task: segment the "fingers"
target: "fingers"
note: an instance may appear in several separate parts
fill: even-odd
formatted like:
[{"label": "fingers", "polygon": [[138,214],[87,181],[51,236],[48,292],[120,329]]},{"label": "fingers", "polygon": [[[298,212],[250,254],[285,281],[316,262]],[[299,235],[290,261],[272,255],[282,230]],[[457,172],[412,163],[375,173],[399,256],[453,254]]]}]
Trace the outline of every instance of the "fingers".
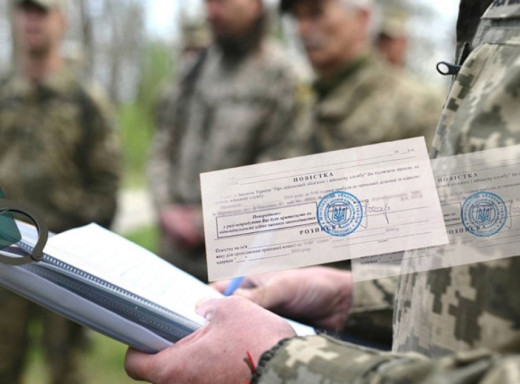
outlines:
[{"label": "fingers", "polygon": [[221,300],[217,299],[205,299],[200,301],[199,301],[196,306],[196,312],[207,320],[211,322],[214,319],[218,304],[217,303]]},{"label": "fingers", "polygon": [[282,297],[279,294],[275,294],[269,285],[263,286],[251,289],[239,289],[235,291],[235,295],[240,296],[249,300],[253,302],[266,309],[270,309],[278,305]]},{"label": "fingers", "polygon": [[[246,289],[250,289],[254,288],[263,284],[265,279],[262,278],[266,275],[259,275],[246,277],[240,282],[239,288]],[[234,280],[225,280],[212,283],[211,286],[219,292],[224,293],[230,284]]]},{"label": "fingers", "polygon": [[[197,312],[208,320],[208,324],[204,327],[184,338],[172,346],[154,355],[148,355],[130,348],[125,359],[125,369],[129,376],[136,380],[145,380],[156,384],[173,383],[197,383],[206,384],[219,382],[226,383],[245,382],[250,376],[250,372],[241,361],[244,351],[250,351],[255,362],[267,350],[284,338],[294,336],[294,332],[287,322],[275,315],[240,297],[235,296],[221,299],[211,299],[197,303]],[[207,356],[207,360],[201,360],[201,356]]]},{"label": "fingers", "polygon": [[144,353],[132,348],[129,348],[126,354],[124,367],[126,372],[128,376],[135,380],[142,381],[147,380],[146,373],[151,371],[154,369],[150,369],[150,355]]},{"label": "fingers", "polygon": [[216,290],[221,293],[224,293],[230,281],[231,280],[227,280],[223,281],[219,281],[214,283],[212,283],[209,285]]}]

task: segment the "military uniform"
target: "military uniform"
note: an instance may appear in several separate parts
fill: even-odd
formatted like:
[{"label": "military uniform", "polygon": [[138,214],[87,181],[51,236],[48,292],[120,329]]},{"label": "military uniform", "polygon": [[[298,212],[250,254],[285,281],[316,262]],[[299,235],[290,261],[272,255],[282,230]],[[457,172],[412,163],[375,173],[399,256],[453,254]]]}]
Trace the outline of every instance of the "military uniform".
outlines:
[{"label": "military uniform", "polygon": [[[297,82],[289,63],[280,49],[271,43],[263,41],[259,48],[237,60],[224,59],[221,50],[214,46],[208,49],[194,65],[166,94],[159,110],[158,132],[151,156],[149,171],[151,190],[158,209],[169,204],[188,204],[200,207],[201,203],[199,173],[255,163],[268,157],[271,149],[291,131],[297,106],[296,97]],[[207,280],[207,270],[204,248],[189,250],[183,249],[163,236],[161,253],[166,259],[200,279]],[[200,214],[200,226],[202,232],[202,215]]]},{"label": "military uniform", "polygon": [[[37,84],[30,82],[17,73],[0,80],[0,185],[7,198],[22,202],[28,207],[35,207],[47,221],[49,230],[57,232],[93,222],[109,226],[116,210],[116,196],[120,174],[120,147],[108,103],[97,89],[85,86],[70,69],[58,73]],[[2,311],[0,318],[0,383],[19,383],[27,354],[29,321],[37,314],[43,318],[43,327],[44,348],[54,383],[78,383],[81,379],[77,364],[77,356],[80,344],[83,340],[81,328],[62,317],[42,310],[24,299],[2,290],[0,294],[0,307]]]},{"label": "military uniform", "polygon": [[[331,338],[322,336],[289,339],[264,354],[252,383],[378,383],[382,382],[429,383],[520,383],[520,279],[520,258],[513,258],[403,276],[399,280],[394,313],[394,338],[393,353],[384,353],[347,344]],[[434,138],[432,154],[436,157],[481,150],[520,143],[520,111],[518,107],[520,96],[520,5],[515,1],[494,1],[483,17],[473,43],[459,43],[459,57],[465,61],[454,82]],[[462,0],[461,10],[471,12],[487,1]],[[461,22],[459,31],[464,35],[473,28]]]},{"label": "military uniform", "polygon": [[425,135],[427,143],[431,142],[438,117],[442,107],[442,99],[439,92],[426,85],[421,84],[401,70],[394,68],[370,54],[359,59],[334,77],[325,81],[318,80],[315,85],[317,98],[313,113],[311,129],[311,142],[314,146],[313,152],[329,151]]}]

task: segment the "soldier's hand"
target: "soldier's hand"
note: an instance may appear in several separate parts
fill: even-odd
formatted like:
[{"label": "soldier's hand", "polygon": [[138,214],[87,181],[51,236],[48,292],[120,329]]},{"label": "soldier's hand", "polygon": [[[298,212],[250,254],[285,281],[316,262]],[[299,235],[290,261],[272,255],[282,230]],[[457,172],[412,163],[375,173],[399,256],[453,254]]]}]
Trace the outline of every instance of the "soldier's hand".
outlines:
[{"label": "soldier's hand", "polygon": [[204,238],[201,223],[200,211],[199,207],[188,205],[172,205],[159,211],[159,221],[162,228],[173,241],[183,248],[192,249],[200,247],[204,242]]},{"label": "soldier's hand", "polygon": [[271,348],[282,339],[294,336],[294,331],[285,320],[240,297],[231,297],[226,299],[210,300],[199,304],[197,311],[208,320],[208,324],[203,328],[183,339],[174,345],[154,355],[149,355],[130,348],[126,355],[125,368],[129,376],[137,380],[144,380],[156,384],[187,383],[242,383],[249,382],[252,373],[243,359],[249,351],[256,365],[263,352]]},{"label": "soldier's hand", "polygon": [[[313,267],[307,268],[266,274],[246,277],[235,294],[247,298],[263,307],[283,316],[307,322],[317,326],[333,329],[341,329],[347,318],[352,300],[352,290],[353,286],[351,272],[327,267]],[[219,291],[224,292],[228,282],[214,282],[213,287]]]}]

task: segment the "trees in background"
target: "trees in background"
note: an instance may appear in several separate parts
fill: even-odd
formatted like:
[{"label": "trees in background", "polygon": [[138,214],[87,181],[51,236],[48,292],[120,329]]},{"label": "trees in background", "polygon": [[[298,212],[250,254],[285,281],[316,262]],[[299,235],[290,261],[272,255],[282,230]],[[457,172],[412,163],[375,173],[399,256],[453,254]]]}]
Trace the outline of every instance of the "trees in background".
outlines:
[{"label": "trees in background", "polygon": [[[143,86],[141,80],[160,81],[161,75],[144,74],[143,70],[151,70],[149,61],[157,60],[146,57],[150,51],[163,50],[162,56],[169,55],[173,58],[173,44],[172,40],[151,41],[147,34],[145,22],[147,2],[140,0],[66,0],[66,9],[69,22],[69,28],[64,47],[64,56],[82,70],[86,76],[94,78],[102,84],[115,104],[135,100]],[[6,72],[12,65],[14,59],[12,55],[14,42],[12,36],[9,8],[10,1],[0,1],[0,42],[0,74]],[[165,72],[171,72],[171,68],[166,68],[163,66],[158,69],[166,76]],[[148,84],[145,89],[155,86]]]},{"label": "trees in background", "polygon": [[75,42],[67,53],[75,60],[79,60],[83,66],[86,74],[94,77],[103,83],[112,100],[116,103],[134,98],[138,90],[146,42],[145,17],[145,3],[139,0],[106,0],[102,1],[90,0],[69,0],[68,14],[71,21],[69,35],[70,39]]},{"label": "trees in background", "polygon": [[[170,66],[176,52],[173,41],[167,37],[153,40],[147,35],[146,24],[147,6],[151,6],[151,2],[140,0],[67,0],[67,8],[70,26],[64,53],[71,59],[81,65],[86,75],[93,77],[107,89],[112,99],[116,103],[135,100],[143,88],[148,89],[156,87],[156,83],[141,85],[142,81],[160,82],[166,76],[173,73],[173,68],[164,67],[157,59],[158,55],[168,56]],[[402,5],[410,11],[409,31],[411,38],[411,51],[407,65],[419,75],[439,82],[434,68],[436,61],[451,60],[453,49],[453,30],[454,16],[446,17],[443,13],[455,15],[457,10],[457,3],[453,2],[453,9],[439,10],[439,6],[428,0],[377,0],[384,6]],[[13,59],[10,19],[8,9],[12,1],[0,1],[0,52],[0,73],[6,72]],[[270,17],[274,24],[271,32],[274,37],[286,39],[289,47],[288,52],[296,55],[298,45],[294,35],[294,28],[283,28],[277,16],[277,2],[267,1],[270,8]],[[180,3],[180,7],[186,15],[203,20],[203,8],[199,2],[188,1]],[[154,62],[159,64],[159,68],[150,68]],[[152,73],[142,73],[146,70],[152,70]],[[156,58],[148,57],[151,52]],[[151,93],[146,91],[147,97]]]}]

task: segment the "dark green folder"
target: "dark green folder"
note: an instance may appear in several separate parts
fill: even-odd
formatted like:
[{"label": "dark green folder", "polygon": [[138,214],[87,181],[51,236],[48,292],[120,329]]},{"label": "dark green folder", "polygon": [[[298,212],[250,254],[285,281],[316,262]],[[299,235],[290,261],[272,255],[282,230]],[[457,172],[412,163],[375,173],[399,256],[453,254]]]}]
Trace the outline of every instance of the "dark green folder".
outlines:
[{"label": "dark green folder", "polygon": [[0,249],[4,249],[9,247],[14,244],[18,243],[21,239],[21,234],[16,224],[13,216],[10,211],[2,209],[2,199],[6,199],[1,189],[0,188]]}]

